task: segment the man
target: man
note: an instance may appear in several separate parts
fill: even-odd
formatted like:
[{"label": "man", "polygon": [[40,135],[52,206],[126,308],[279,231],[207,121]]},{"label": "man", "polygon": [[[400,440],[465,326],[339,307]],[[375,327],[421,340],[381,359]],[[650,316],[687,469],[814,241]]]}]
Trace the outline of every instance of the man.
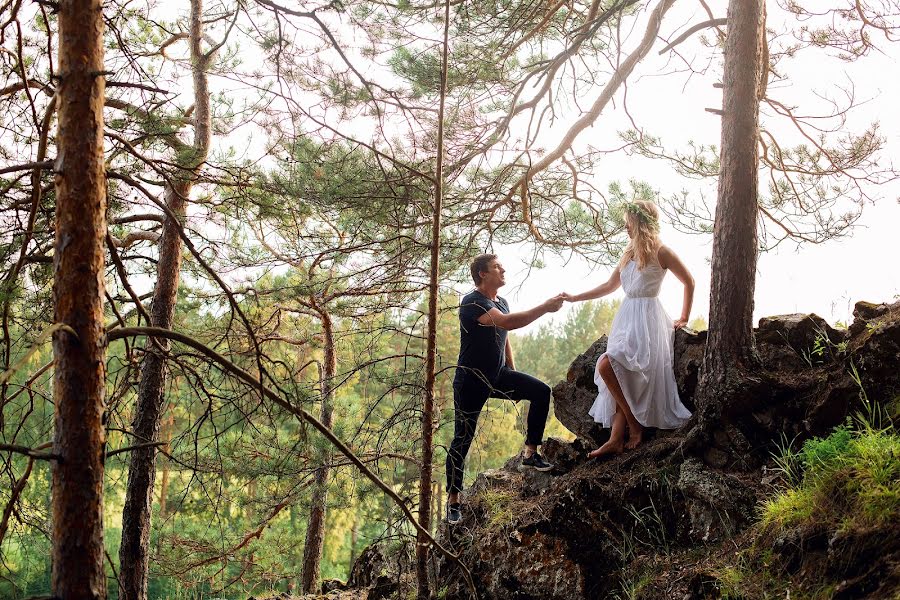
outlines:
[{"label": "man", "polygon": [[454,437],[447,455],[446,466],[448,497],[447,521],[451,524],[459,523],[461,516],[459,494],[462,488],[464,461],[474,436],[479,415],[488,397],[504,398],[516,401],[526,399],[531,402],[528,413],[527,430],[521,467],[547,471],[553,468],[536,450],[541,443],[549,409],[551,391],[548,385],[529,375],[516,371],[507,332],[526,326],[546,313],[558,311],[563,303],[563,295],[558,295],[527,311],[511,313],[507,301],[497,295],[499,288],[505,284],[505,270],[494,254],[483,254],[473,259],[470,268],[476,289],[462,299],[459,311],[461,344],[457,368],[453,386],[455,415]]}]

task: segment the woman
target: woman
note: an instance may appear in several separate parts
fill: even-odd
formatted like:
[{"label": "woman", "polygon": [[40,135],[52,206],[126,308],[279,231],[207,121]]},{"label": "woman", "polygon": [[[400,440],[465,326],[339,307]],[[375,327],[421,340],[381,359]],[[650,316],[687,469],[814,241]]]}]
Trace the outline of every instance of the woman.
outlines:
[{"label": "woman", "polygon": [[598,360],[595,376],[599,391],[597,398],[589,412],[596,422],[611,428],[610,440],[588,455],[594,457],[615,454],[637,447],[642,441],[644,427],[676,429],[692,415],[679,399],[673,368],[673,323],[657,297],[666,271],[671,271],[684,285],[683,305],[680,318],[674,321],[674,329],[686,326],[693,300],[694,282],[688,270],[673,251],[659,241],[659,211],[649,199],[625,203],[624,215],[626,227],[630,240],[619,263],[607,282],[584,293],[564,296],[568,301],[581,301],[600,298],[623,286],[626,296],[612,324],[606,351]]}]

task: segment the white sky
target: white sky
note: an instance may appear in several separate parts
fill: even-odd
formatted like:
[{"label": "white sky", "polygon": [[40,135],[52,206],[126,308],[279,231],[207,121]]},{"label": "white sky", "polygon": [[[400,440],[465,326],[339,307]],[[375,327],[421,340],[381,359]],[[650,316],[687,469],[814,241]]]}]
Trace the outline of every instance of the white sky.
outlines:
[{"label": "white sky", "polygon": [[[869,193],[880,200],[866,206],[853,235],[816,246],[787,242],[758,258],[754,319],[776,314],[815,312],[830,322],[851,320],[855,301],[891,302],[900,295],[900,269],[897,258],[897,238],[900,221],[900,182],[869,188]],[[860,133],[871,120],[878,120],[887,142],[879,163],[900,165],[900,85],[900,43],[880,43],[886,54],[874,53],[854,63],[824,57],[822,51],[810,50],[783,64],[781,71],[789,76],[789,82],[769,83],[770,95],[789,104],[807,106],[815,100],[814,91],[832,98],[841,98],[837,85],[847,87],[851,81],[858,100],[870,100],[851,115],[845,130]],[[654,76],[672,70],[674,66],[656,53],[664,45],[659,40],[647,59],[639,65],[629,81],[628,108],[638,125],[669,142],[669,149],[689,140],[719,145],[720,118],[704,111],[704,107],[721,107],[721,91],[711,87],[722,75],[717,61],[704,74],[688,79],[680,75]],[[529,269],[530,257],[514,248],[497,248],[509,273],[507,287],[500,291],[516,309],[526,309],[558,291],[581,292],[607,280],[609,268],[592,269],[584,260],[574,259],[563,267],[560,259],[539,270]],[[665,197],[683,189],[715,201],[715,183],[702,188],[680,176],[663,164],[622,157],[600,165],[595,183],[602,190],[610,180],[625,182],[630,178],[646,180]],[[661,230],[663,241],[678,253],[694,275],[696,288],[692,317],[709,315],[711,236],[678,234],[664,219]],[[694,2],[672,8],[662,32],[670,38],[673,31],[707,19],[706,13]],[[627,121],[610,107],[587,134],[597,146],[604,135],[629,127]],[[664,283],[661,299],[670,315],[677,316],[681,309],[681,284],[670,275]],[[725,0],[711,3],[715,16],[725,16]],[[635,31],[625,49],[630,52],[643,29]],[[769,2],[770,26],[778,8]],[[524,331],[540,326],[540,320]],[[621,289],[611,298],[621,297]],[[603,173],[613,174],[605,180]]]}]

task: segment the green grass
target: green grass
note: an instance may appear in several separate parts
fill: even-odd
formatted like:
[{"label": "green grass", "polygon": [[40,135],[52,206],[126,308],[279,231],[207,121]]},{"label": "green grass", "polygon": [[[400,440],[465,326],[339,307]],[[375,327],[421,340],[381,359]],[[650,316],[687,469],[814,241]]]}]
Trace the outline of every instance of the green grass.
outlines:
[{"label": "green grass", "polygon": [[900,521],[900,438],[893,427],[875,428],[865,418],[858,418],[856,423],[849,423],[837,428],[828,437],[808,440],[799,452],[783,451],[779,463],[793,484],[763,505],[760,524],[765,528],[783,528],[812,522],[829,525],[839,529],[876,527]]},{"label": "green grass", "polygon": [[871,402],[865,393],[855,367],[851,364],[851,375],[860,387],[861,412],[850,418],[827,436],[808,440],[797,450],[785,439],[775,461],[784,475],[785,486],[762,504],[751,547],[742,552],[736,564],[722,565],[718,573],[720,587],[726,597],[766,598],[789,596],[798,600],[823,600],[833,596],[837,584],[828,572],[812,567],[789,573],[783,570],[782,559],[772,549],[772,542],[784,534],[797,535],[846,534],[851,539],[889,528],[900,521],[900,440],[890,406]]},{"label": "green grass", "polygon": [[721,600],[736,600],[744,597],[743,589],[746,584],[745,579],[745,575],[739,568],[733,567],[725,567],[716,573],[719,591]]},{"label": "green grass", "polygon": [[862,411],[824,437],[811,439],[798,448],[785,439],[775,461],[784,476],[785,485],[760,506],[759,520],[750,533],[752,542],[734,556],[712,565],[718,597],[757,599],[789,597],[798,600],[824,600],[833,596],[838,585],[824,563],[818,568],[812,563],[786,571],[784,557],[772,544],[786,534],[804,539],[809,535],[845,535],[848,540],[868,539],[870,535],[885,535],[900,519],[900,436],[897,431],[895,400],[886,404],[877,404],[870,401],[862,388],[856,369],[851,364],[851,374],[860,386]]},{"label": "green grass", "polygon": [[621,589],[612,596],[617,600],[637,600],[646,589],[652,582],[652,574],[648,573],[644,573],[635,579],[629,579],[623,580]]},{"label": "green grass", "polygon": [[488,528],[501,528],[512,522],[515,516],[513,505],[515,498],[515,493],[507,490],[493,489],[489,489],[480,494],[483,500],[488,514]]}]

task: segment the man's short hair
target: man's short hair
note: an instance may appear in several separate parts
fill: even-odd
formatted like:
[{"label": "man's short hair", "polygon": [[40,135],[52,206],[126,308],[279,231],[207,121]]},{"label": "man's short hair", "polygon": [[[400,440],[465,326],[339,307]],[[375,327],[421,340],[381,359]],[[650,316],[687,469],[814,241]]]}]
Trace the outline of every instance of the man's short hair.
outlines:
[{"label": "man's short hair", "polygon": [[497,259],[497,255],[493,254],[481,254],[473,259],[470,266],[471,275],[476,286],[480,285],[482,278],[480,274],[481,272],[485,272],[489,270],[489,266],[492,261]]}]

